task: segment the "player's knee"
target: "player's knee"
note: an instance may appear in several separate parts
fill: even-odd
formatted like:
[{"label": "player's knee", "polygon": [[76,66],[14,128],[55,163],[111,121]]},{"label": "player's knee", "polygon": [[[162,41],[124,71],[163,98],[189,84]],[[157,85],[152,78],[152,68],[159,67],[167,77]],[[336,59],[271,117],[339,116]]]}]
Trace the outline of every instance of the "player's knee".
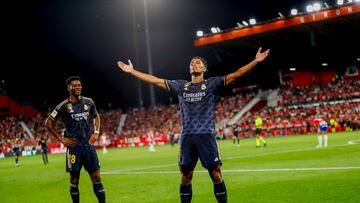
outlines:
[{"label": "player's knee", "polygon": [[220,165],[218,165],[214,167],[210,169],[209,168],[209,173],[213,182],[215,183],[219,183],[223,180],[220,168]]},{"label": "player's knee", "polygon": [[94,182],[92,183],[99,182],[101,181],[100,173],[97,171],[90,174],[91,181]]},{"label": "player's knee", "polygon": [[74,185],[78,185],[79,181],[79,175],[81,174],[76,173],[72,173],[70,176],[70,183]]},{"label": "player's knee", "polygon": [[192,181],[193,175],[193,171],[190,171],[186,172],[182,172],[181,183],[184,184],[190,184]]}]

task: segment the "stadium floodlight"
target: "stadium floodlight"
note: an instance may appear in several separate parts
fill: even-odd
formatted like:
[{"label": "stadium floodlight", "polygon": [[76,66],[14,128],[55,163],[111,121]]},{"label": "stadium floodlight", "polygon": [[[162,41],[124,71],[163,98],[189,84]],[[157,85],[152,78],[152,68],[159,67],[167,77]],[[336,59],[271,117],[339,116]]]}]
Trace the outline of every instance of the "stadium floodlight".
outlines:
[{"label": "stadium floodlight", "polygon": [[239,22],[236,23],[238,28],[243,28],[244,26]]},{"label": "stadium floodlight", "polygon": [[344,0],[337,0],[337,5],[343,5],[344,4]]},{"label": "stadium floodlight", "polygon": [[348,0],[348,3],[352,3],[354,1],[352,0]]},{"label": "stadium floodlight", "polygon": [[280,12],[278,12],[278,14],[280,18],[284,18],[284,15]]},{"label": "stadium floodlight", "polygon": [[221,32],[221,29],[218,27],[216,27],[217,31],[220,32]]},{"label": "stadium floodlight", "polygon": [[313,5],[314,11],[320,11],[321,7],[321,4],[319,3],[314,3]]},{"label": "stadium floodlight", "polygon": [[307,5],[306,7],[306,11],[309,12],[313,12],[314,10],[314,9],[313,5]]},{"label": "stadium floodlight", "polygon": [[360,1],[360,0],[355,0],[356,3],[359,3]]},{"label": "stadium floodlight", "polygon": [[218,32],[216,27],[211,27],[211,32],[213,33],[217,33]]},{"label": "stadium floodlight", "polygon": [[255,25],[256,23],[256,19],[253,18],[249,19],[250,26],[251,25]]},{"label": "stadium floodlight", "polygon": [[248,26],[249,25],[246,21],[242,21],[242,23],[244,26]]},{"label": "stadium floodlight", "polygon": [[328,66],[328,63],[322,63],[323,68],[324,67]]},{"label": "stadium floodlight", "polygon": [[296,71],[296,68],[292,67],[293,68],[289,68],[290,71]]},{"label": "stadium floodlight", "polygon": [[291,9],[290,13],[293,17],[294,16],[298,14],[298,10],[296,9]]},{"label": "stadium floodlight", "polygon": [[203,32],[202,30],[199,30],[196,32],[197,36],[198,37],[202,37],[204,33]]},{"label": "stadium floodlight", "polygon": [[357,61],[360,61],[360,58],[357,58]]},{"label": "stadium floodlight", "polygon": [[325,1],[324,3],[325,7],[328,8],[329,8],[329,6]]}]

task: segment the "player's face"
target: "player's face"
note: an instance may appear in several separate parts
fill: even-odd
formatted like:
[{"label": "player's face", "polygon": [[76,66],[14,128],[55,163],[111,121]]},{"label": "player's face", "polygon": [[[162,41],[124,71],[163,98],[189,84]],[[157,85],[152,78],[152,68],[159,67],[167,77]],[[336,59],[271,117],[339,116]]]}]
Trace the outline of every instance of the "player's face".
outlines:
[{"label": "player's face", "polygon": [[199,75],[205,72],[206,72],[206,70],[205,66],[201,60],[194,58],[196,59],[192,59],[190,63],[190,74],[193,75]]},{"label": "player's face", "polygon": [[76,97],[81,95],[82,86],[80,81],[79,80],[75,80],[71,82],[69,86],[69,89],[68,89],[71,95]]}]

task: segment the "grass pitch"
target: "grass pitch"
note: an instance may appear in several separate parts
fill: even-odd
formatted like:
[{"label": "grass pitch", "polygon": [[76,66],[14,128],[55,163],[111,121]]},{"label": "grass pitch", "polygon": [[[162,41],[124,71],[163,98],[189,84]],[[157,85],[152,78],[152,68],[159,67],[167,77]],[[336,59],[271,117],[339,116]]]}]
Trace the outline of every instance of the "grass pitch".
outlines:
[{"label": "grass pitch", "polygon": [[[218,142],[220,152],[223,162],[222,168],[228,192],[228,202],[255,202],[263,203],[308,202],[360,202],[360,132],[329,134],[329,147],[318,149],[313,148],[318,143],[315,135],[264,138],[268,141],[268,147],[255,148],[255,139],[241,140],[241,147],[235,147],[230,140]],[[98,150],[99,159],[101,163],[102,181],[104,185],[108,203],[140,203],[144,202],[155,203],[166,203],[179,202],[179,188],[180,174],[177,167],[178,145],[174,147],[168,146],[156,146],[156,152],[149,152],[147,147],[120,149],[110,149],[108,154],[104,155]],[[49,155],[49,165],[43,165],[41,155],[30,157],[20,157],[20,167],[15,167],[14,157],[0,159],[0,203],[58,203],[71,202],[69,191],[69,175],[65,173],[65,154]],[[193,180],[193,203],[209,203],[216,202],[213,192],[212,183],[207,173],[198,161]],[[91,182],[85,170],[83,168],[80,180],[80,201],[84,203],[98,202],[93,194]]]}]

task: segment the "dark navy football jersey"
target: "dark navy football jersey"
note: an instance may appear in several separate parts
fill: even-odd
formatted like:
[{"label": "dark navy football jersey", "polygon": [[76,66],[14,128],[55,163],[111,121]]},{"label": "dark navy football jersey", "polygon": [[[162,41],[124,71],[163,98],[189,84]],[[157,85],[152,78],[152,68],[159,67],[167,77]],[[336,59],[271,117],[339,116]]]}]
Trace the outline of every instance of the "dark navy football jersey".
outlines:
[{"label": "dark navy football jersey", "polygon": [[177,96],[179,101],[180,111],[181,115],[182,135],[199,134],[215,134],[215,110],[216,100],[219,90],[224,87],[225,81],[224,77],[213,77],[198,83],[194,83],[183,80],[167,80],[165,81],[167,88]]},{"label": "dark navy football jersey", "polygon": [[59,118],[62,118],[65,126],[64,137],[72,138],[76,138],[78,142],[88,142],[91,135],[91,127],[93,123],[93,118],[95,118],[97,114],[97,110],[95,105],[92,99],[85,97],[80,97],[80,100],[76,103],[72,103],[67,99],[58,105],[55,109],[49,116],[49,118],[55,121]]}]

